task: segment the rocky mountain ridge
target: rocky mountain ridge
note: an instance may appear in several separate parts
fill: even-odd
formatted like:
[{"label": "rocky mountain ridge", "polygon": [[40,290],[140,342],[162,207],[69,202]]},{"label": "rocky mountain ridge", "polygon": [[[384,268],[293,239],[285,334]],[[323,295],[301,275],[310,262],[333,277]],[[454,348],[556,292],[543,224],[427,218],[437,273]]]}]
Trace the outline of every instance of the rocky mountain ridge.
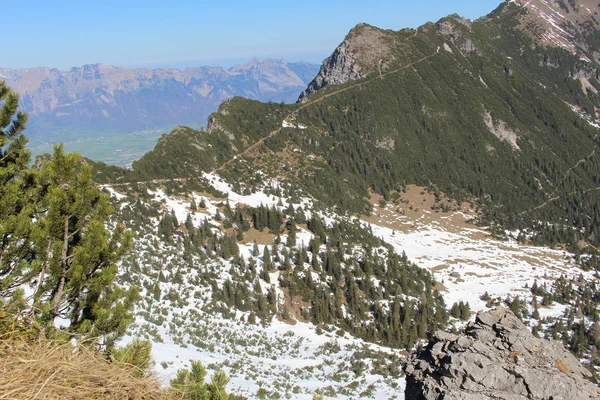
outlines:
[{"label": "rocky mountain ridge", "polygon": [[[598,29],[600,22],[598,2],[591,0],[533,0],[529,1],[521,0],[516,0],[510,3],[522,8],[523,13],[520,18],[519,28],[525,31],[539,44],[546,47],[558,46],[566,49],[574,54],[578,54],[592,60],[597,60],[600,56],[594,31]],[[507,6],[507,11],[512,12],[511,8]]]},{"label": "rocky mountain ridge", "polygon": [[[597,30],[600,25],[599,4],[593,0],[513,0],[503,2],[492,14],[479,18],[478,23],[517,14],[517,29],[525,33],[532,40],[532,44],[548,48],[559,47],[580,56],[583,61],[591,62],[600,59],[600,42],[597,36]],[[396,56],[404,48],[397,40],[416,36],[419,31],[428,30],[431,24],[426,24],[416,30],[406,29],[399,31],[384,30],[362,23],[355,26],[328,59],[324,61],[318,74],[298,98],[301,103],[307,101],[308,96],[330,85],[341,85],[351,81],[357,81],[376,74],[381,75],[394,67],[403,58]],[[472,21],[453,14],[439,21],[435,25],[439,31],[466,53],[478,50],[470,37]]]},{"label": "rocky mountain ridge", "polygon": [[536,338],[524,324],[510,310],[500,307],[490,311],[478,313],[474,322],[468,324],[464,334],[456,335],[440,332],[436,333],[429,345],[410,358],[405,368],[407,384],[405,400],[473,400],[502,399],[507,400],[600,399],[600,388],[589,381],[591,374],[560,342]]},{"label": "rocky mountain ridge", "polygon": [[306,101],[309,95],[323,88],[328,85],[338,85],[343,84],[349,81],[359,80],[365,78],[370,71],[373,62],[379,62],[379,67],[388,54],[388,46],[386,42],[386,32],[366,24],[359,24],[351,30],[344,40],[335,50],[323,63],[318,75],[310,82],[308,86],[301,94],[299,98],[300,103]]}]

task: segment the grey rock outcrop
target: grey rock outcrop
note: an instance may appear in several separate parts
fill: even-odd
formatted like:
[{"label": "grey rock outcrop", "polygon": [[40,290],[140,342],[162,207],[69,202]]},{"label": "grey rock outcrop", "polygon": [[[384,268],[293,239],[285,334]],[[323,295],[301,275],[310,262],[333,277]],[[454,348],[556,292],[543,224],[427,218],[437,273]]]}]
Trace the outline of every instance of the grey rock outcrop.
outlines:
[{"label": "grey rock outcrop", "polygon": [[360,80],[366,77],[374,70],[385,71],[389,62],[393,61],[393,57],[389,53],[389,42],[386,37],[391,33],[362,23],[354,27],[349,33],[344,40],[323,63],[318,74],[301,94],[298,101],[303,102],[307,100],[309,95],[329,85],[340,85],[350,81]]},{"label": "grey rock outcrop", "polygon": [[328,85],[337,85],[345,83],[352,80],[356,80],[364,78],[357,65],[355,56],[348,50],[348,44],[345,42],[338,46],[332,55],[324,61],[323,65],[317,76],[311,81],[306,89],[300,95],[299,101],[305,101],[309,95],[319,90]]},{"label": "grey rock outcrop", "polygon": [[551,341],[534,337],[527,327],[508,309],[498,308],[491,311],[478,313],[476,320],[467,326],[465,334],[461,336],[438,332],[428,346],[411,357],[405,367],[407,385],[405,395],[406,400],[484,400],[488,399],[519,400],[600,399],[600,388],[588,380],[591,374],[559,341]]}]

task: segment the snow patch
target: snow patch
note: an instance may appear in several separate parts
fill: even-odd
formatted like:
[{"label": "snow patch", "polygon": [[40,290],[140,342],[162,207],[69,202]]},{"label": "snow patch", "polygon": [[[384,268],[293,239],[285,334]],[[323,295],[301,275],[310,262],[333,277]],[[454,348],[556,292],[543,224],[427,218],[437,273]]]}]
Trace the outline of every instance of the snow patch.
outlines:
[{"label": "snow patch", "polygon": [[123,199],[127,198],[127,196],[117,192],[112,187],[108,186],[103,186],[103,190],[104,189],[108,191],[110,196],[116,198],[117,201],[121,201]]},{"label": "snow patch", "polygon": [[307,126],[306,126],[302,124],[295,124],[291,123],[286,120],[283,120],[282,125],[283,128],[290,128],[303,129],[307,129]]},{"label": "snow patch", "polygon": [[574,112],[578,114],[578,116],[584,120],[590,125],[596,128],[600,128],[600,120],[593,120],[593,118],[589,115],[582,111],[580,107],[570,104],[565,102]]},{"label": "snow patch", "polygon": [[[512,237],[505,241],[492,238],[486,230],[479,228],[455,228],[450,231],[441,224],[425,225],[406,233],[395,231],[389,228],[371,224],[373,233],[394,247],[397,252],[405,251],[407,256],[419,266],[432,272],[437,281],[443,284],[446,289],[442,293],[448,307],[459,301],[469,302],[473,311],[487,309],[486,304],[480,297],[486,292],[492,297],[502,298],[519,296],[523,299],[532,299],[530,288],[537,279],[538,285],[546,283],[551,287],[553,280],[562,276],[573,277],[582,273],[585,280],[595,280],[593,272],[586,272],[577,267],[574,255],[565,251],[519,244]],[[564,312],[565,306],[556,304],[544,311],[544,316],[560,317]]]},{"label": "snow patch", "polygon": [[481,76],[480,74],[479,78],[480,82],[486,87],[488,87],[487,83],[485,82]]}]

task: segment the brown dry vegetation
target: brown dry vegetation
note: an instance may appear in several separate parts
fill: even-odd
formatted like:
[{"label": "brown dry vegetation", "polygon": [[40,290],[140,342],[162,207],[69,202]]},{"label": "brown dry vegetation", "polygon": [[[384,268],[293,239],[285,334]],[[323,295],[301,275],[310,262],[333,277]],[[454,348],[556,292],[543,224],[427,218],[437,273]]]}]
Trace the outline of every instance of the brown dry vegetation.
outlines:
[{"label": "brown dry vegetation", "polygon": [[436,266],[431,269],[432,272],[438,272],[449,268],[449,265],[445,264],[441,264],[441,265]]},{"label": "brown dry vegetation", "polygon": [[[241,242],[248,244],[255,242],[259,245],[273,245],[274,240],[277,236],[269,232],[267,228],[262,231],[259,231],[251,227],[247,232],[244,232],[244,237]],[[232,234],[236,230],[231,229]]]},{"label": "brown dry vegetation", "polygon": [[448,292],[448,288],[446,286],[439,282],[436,282],[434,286],[433,285],[433,290],[440,293]]},{"label": "brown dry vegetation", "polygon": [[[386,227],[400,232],[407,233],[420,227],[437,224],[452,232],[468,228],[476,228],[476,226],[467,222],[467,218],[474,218],[476,214],[468,203],[459,204],[448,198],[442,197],[438,203],[434,194],[425,187],[413,185],[408,185],[405,192],[398,192],[399,200],[387,202],[385,207],[381,207],[382,196],[373,192],[368,200],[373,206],[373,213],[369,216],[362,217],[362,219],[372,224]],[[445,212],[439,209],[443,206],[447,206],[451,211]]]},{"label": "brown dry vegetation", "polygon": [[0,341],[0,399],[35,399],[56,400],[83,399],[168,400],[180,398],[174,393],[164,389],[151,377],[135,377],[140,374],[134,367],[124,364],[107,362],[102,356],[85,346],[72,344],[68,342],[47,340],[48,339],[24,340],[17,335],[11,334],[2,337]]},{"label": "brown dry vegetation", "polygon": [[571,371],[567,364],[562,360],[561,359],[557,359],[555,363],[556,368],[560,370],[561,372],[566,373],[571,373]]}]

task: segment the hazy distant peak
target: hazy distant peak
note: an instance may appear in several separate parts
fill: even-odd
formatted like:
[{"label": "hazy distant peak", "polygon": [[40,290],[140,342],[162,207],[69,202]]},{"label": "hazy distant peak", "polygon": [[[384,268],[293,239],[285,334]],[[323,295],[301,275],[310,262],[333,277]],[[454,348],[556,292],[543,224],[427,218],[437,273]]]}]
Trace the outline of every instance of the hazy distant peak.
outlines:
[{"label": "hazy distant peak", "polygon": [[23,109],[32,115],[28,129],[28,136],[35,142],[38,138],[50,142],[58,135],[61,141],[66,141],[61,132],[68,131],[67,140],[75,140],[82,127],[97,132],[129,132],[180,124],[201,125],[223,100],[235,96],[266,101],[292,102],[318,71],[318,66],[306,63],[289,63],[284,60],[254,58],[247,64],[234,66],[230,68],[214,67],[198,67],[181,70],[173,68],[124,68],[98,63],[88,64],[66,70],[60,70],[46,67],[23,69],[0,68],[0,79],[4,80],[20,94]]}]

